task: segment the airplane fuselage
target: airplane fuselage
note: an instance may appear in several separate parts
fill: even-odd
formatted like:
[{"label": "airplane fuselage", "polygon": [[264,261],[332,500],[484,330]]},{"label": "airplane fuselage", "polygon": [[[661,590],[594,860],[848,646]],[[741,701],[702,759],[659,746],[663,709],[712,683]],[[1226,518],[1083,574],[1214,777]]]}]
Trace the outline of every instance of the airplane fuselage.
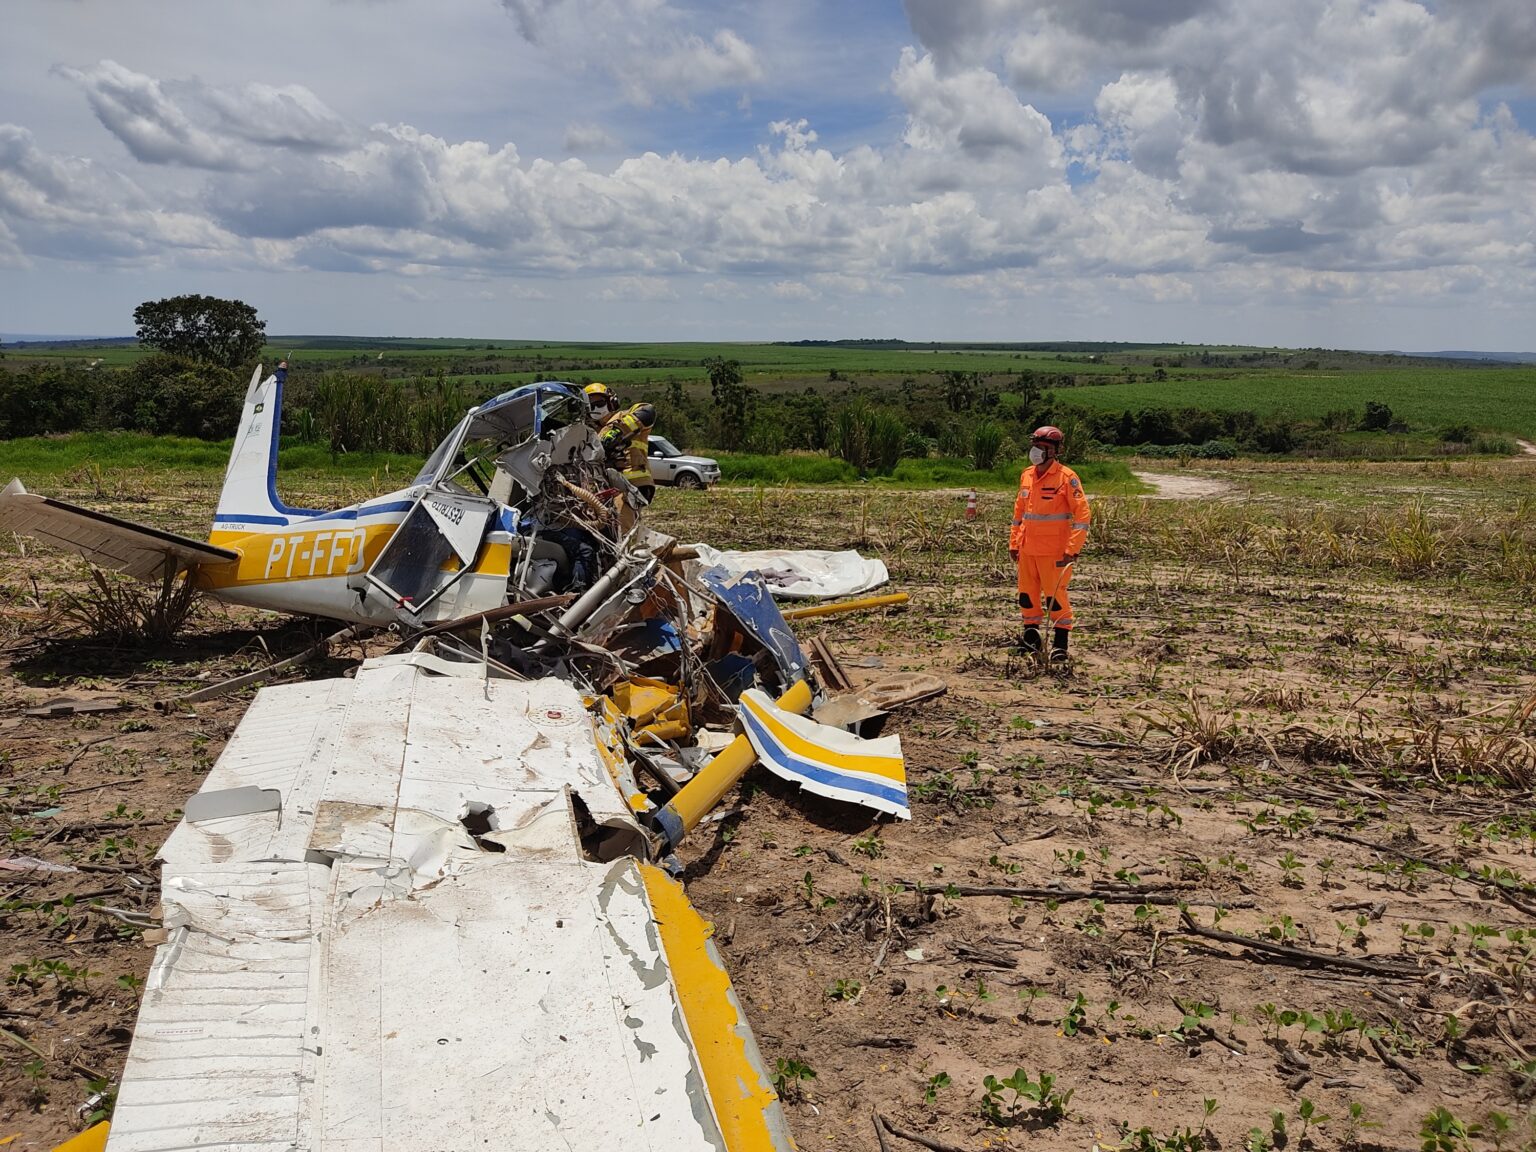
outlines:
[{"label": "airplane fuselage", "polygon": [[[427,487],[419,484],[338,510],[291,516],[221,514],[210,533],[209,543],[240,553],[239,561],[199,567],[196,578],[202,590],[221,600],[254,607],[366,623],[390,623],[398,618],[397,607],[364,577]],[[460,608],[470,612],[501,603],[510,566],[510,544],[489,533],[469,571],[423,617],[443,620]]]}]

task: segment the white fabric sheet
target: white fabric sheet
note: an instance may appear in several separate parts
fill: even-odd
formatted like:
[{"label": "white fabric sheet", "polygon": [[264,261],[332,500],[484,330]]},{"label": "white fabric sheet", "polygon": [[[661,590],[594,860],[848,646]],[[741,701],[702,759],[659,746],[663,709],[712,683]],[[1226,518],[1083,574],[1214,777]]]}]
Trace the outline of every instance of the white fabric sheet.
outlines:
[{"label": "white fabric sheet", "polygon": [[693,545],[704,568],[720,564],[733,573],[759,572],[775,599],[828,599],[866,592],[888,582],[889,574],[883,561],[863,557],[856,551],[794,550],[722,551],[702,543]]}]

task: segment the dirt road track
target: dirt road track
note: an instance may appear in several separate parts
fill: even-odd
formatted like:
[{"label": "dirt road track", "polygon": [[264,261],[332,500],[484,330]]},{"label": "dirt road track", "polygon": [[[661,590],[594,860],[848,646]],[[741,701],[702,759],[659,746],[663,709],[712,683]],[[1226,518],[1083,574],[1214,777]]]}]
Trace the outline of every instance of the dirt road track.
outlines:
[{"label": "dirt road track", "polygon": [[1150,494],[1152,498],[1171,499],[1197,499],[1226,496],[1233,491],[1233,485],[1227,481],[1205,476],[1135,471],[1136,478],[1154,487],[1156,491]]}]

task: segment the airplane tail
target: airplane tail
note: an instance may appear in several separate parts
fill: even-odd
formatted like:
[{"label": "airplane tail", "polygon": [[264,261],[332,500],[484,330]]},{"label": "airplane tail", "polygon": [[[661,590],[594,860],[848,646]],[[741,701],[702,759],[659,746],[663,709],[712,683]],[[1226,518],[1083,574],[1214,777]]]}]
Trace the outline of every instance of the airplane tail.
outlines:
[{"label": "airplane tail", "polygon": [[252,376],[214,519],[215,530],[285,524],[292,519],[318,514],[311,511],[286,507],[278,497],[275,485],[281,416],[282,393],[287,371],[286,361],[282,361],[272,374],[262,379],[262,368],[259,364]]}]

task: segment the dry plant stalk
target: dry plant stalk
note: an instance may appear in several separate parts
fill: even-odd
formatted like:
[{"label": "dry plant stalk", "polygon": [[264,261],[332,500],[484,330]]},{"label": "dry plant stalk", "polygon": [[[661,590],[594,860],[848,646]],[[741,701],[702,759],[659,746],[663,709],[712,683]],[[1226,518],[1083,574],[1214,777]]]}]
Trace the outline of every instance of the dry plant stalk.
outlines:
[{"label": "dry plant stalk", "polygon": [[1168,764],[1176,781],[1181,773],[1206,762],[1218,760],[1237,751],[1246,744],[1242,731],[1235,719],[1202,701],[1193,688],[1186,691],[1184,704],[1161,707],[1156,715],[1141,712],[1133,713],[1146,724],[1149,731],[1161,731],[1172,738],[1173,746],[1168,755]]},{"label": "dry plant stalk", "polygon": [[90,566],[91,586],[83,592],[66,592],[58,604],[58,620],[83,634],[113,644],[160,643],[174,638],[199,606],[199,593],[190,580],[170,578],[155,587]]}]

